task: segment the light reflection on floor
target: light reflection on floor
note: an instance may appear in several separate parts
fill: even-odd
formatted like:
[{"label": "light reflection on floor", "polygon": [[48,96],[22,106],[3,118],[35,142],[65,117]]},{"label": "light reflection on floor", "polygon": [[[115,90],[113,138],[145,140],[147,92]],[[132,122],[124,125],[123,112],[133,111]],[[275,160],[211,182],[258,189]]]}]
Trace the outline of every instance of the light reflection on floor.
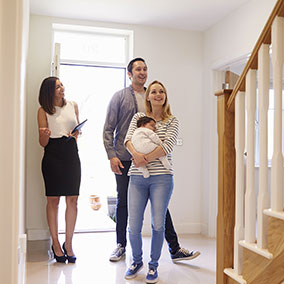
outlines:
[{"label": "light reflection on floor", "polygon": [[[87,233],[75,234],[74,239],[74,250],[78,259],[76,264],[60,264],[53,261],[27,262],[27,284],[86,284],[93,283],[120,284],[124,283],[135,284],[145,283],[145,277],[147,270],[147,263],[149,259],[150,237],[143,237],[144,263],[144,267],[135,279],[129,280],[124,280],[124,274],[131,261],[131,250],[128,246],[126,256],[123,260],[116,263],[111,263],[108,259],[111,252],[114,248],[115,240],[115,232],[109,232],[105,233]],[[200,235],[184,235],[178,237],[182,246],[188,249],[197,249],[201,251],[201,255],[196,259],[189,261],[184,261],[177,264],[172,263],[167,248],[167,244],[164,243],[159,269],[159,284],[215,284],[215,239],[209,239]],[[61,240],[64,241],[64,235],[60,235]]]}]

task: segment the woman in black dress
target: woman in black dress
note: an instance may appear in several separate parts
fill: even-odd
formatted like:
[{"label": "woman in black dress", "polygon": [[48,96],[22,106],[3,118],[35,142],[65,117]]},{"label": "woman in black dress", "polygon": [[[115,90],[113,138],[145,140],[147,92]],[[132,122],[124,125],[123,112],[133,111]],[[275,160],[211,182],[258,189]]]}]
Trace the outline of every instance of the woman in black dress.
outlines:
[{"label": "woman in black dress", "polygon": [[[81,171],[80,160],[78,154],[77,142],[78,132],[71,134],[72,129],[79,123],[78,107],[76,103],[64,99],[64,88],[58,77],[49,77],[44,79],[41,85],[39,95],[39,102],[41,106],[38,111],[39,143],[44,149],[44,155],[42,161],[42,170],[45,186],[45,190],[47,198],[47,205],[46,209],[47,215],[47,220],[52,240],[52,249],[57,262],[63,262],[67,261],[73,263],[77,260],[72,248],[72,241],[77,215],[77,202],[79,194],[81,175]],[[58,237],[58,208],[61,195],[66,197],[66,210],[65,215],[66,229],[65,242],[61,248]]]}]

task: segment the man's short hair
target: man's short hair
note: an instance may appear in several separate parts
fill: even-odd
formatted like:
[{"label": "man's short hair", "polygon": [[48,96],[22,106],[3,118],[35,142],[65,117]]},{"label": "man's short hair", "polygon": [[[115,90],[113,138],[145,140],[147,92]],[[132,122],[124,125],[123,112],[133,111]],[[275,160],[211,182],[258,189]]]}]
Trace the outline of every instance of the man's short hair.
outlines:
[{"label": "man's short hair", "polygon": [[150,122],[153,121],[156,123],[155,119],[151,118],[153,117],[144,116],[142,117],[140,117],[137,121],[137,126],[138,128],[145,125]]},{"label": "man's short hair", "polygon": [[134,62],[139,61],[141,61],[145,63],[146,64],[144,59],[139,57],[132,59],[129,63],[127,67],[127,71],[132,74],[132,71]]}]

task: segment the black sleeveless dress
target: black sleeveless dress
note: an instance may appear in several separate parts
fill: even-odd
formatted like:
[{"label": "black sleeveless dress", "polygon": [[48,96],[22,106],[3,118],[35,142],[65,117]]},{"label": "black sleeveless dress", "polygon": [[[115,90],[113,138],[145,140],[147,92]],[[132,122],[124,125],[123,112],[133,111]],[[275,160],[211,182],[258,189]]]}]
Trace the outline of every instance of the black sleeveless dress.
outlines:
[{"label": "black sleeveless dress", "polygon": [[[46,196],[68,196],[79,195],[79,191],[81,178],[81,167],[78,152],[77,141],[73,138],[69,139],[64,135],[59,138],[50,138],[48,143],[44,149],[44,155],[42,161],[42,170],[45,186]],[[47,118],[52,135],[50,136],[62,136],[58,133],[64,133],[73,129],[77,122],[74,105],[72,102],[67,101],[67,104],[61,108],[57,107],[54,115],[47,115]],[[58,124],[60,120],[60,124]]]}]

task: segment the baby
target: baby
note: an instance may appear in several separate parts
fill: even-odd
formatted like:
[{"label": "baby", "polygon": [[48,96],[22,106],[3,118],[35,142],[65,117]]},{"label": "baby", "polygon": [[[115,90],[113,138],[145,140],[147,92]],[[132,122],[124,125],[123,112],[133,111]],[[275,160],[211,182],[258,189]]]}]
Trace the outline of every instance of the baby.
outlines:
[{"label": "baby", "polygon": [[[138,127],[134,132],[131,141],[136,151],[141,152],[139,153],[147,154],[151,152],[158,146],[163,143],[162,142],[158,136],[154,131],[155,131],[155,126],[156,122],[153,118],[145,116],[143,116],[137,120],[137,127]],[[171,166],[166,156],[166,155],[159,158],[163,165],[166,169],[170,169],[172,167]],[[142,166],[144,167],[139,167],[139,170],[142,171],[144,178],[148,178],[150,175],[148,170],[146,166]]]}]

